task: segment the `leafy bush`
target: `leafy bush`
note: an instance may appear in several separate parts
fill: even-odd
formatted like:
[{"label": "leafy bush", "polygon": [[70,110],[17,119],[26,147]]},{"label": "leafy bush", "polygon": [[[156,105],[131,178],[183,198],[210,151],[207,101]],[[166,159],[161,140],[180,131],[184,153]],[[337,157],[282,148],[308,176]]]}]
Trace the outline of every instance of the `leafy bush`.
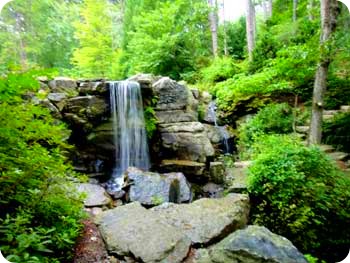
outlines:
[{"label": "leafy bush", "polygon": [[268,134],[288,133],[292,132],[293,118],[292,112],[292,108],[286,103],[280,104],[271,104],[262,109],[253,117],[246,122],[241,125],[239,129],[239,146],[242,153],[249,155],[250,148],[253,144],[261,135]]},{"label": "leafy bush", "polygon": [[203,69],[201,71],[202,78],[204,82],[210,83],[214,83],[226,80],[230,78],[239,71],[238,67],[234,64],[234,62],[231,58],[227,57],[218,57],[213,60],[213,61],[210,66]]},{"label": "leafy bush", "polygon": [[350,152],[350,113],[344,113],[336,115],[334,119],[323,123],[323,139],[322,139],[324,143],[333,145],[337,148],[346,152]]},{"label": "leafy bush", "polygon": [[350,241],[350,233],[343,230],[348,228],[348,223],[350,219],[350,194],[348,190],[350,186],[350,178],[338,169],[335,164],[318,148],[314,146],[309,148],[303,145],[298,139],[285,135],[268,135],[260,138],[254,146],[253,163],[249,169],[248,182],[248,189],[252,203],[252,212],[251,219],[254,224],[263,225],[275,232],[288,238],[302,251],[333,262],[342,260],[348,251],[348,245]]},{"label": "leafy bush", "polygon": [[72,248],[80,230],[80,220],[83,216],[81,197],[77,193],[73,183],[77,176],[67,162],[65,154],[70,147],[66,142],[69,132],[64,126],[52,118],[48,110],[21,100],[21,95],[29,90],[34,92],[40,87],[32,73],[12,74],[5,79],[0,79],[0,201],[1,205],[0,218],[0,249],[10,262],[59,262],[70,258]]}]

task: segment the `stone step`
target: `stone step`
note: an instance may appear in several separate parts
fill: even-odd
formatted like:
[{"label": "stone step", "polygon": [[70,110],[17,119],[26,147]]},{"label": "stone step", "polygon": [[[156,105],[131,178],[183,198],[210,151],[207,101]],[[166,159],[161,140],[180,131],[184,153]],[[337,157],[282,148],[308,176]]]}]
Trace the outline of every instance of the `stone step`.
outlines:
[{"label": "stone step", "polygon": [[321,144],[323,145],[319,145],[319,147],[322,151],[326,153],[330,153],[334,152],[335,148],[333,146],[329,145]]},{"label": "stone step", "polygon": [[349,156],[349,154],[344,152],[333,152],[328,154],[333,160],[338,161],[342,161],[346,160]]},{"label": "stone step", "polygon": [[343,105],[340,107],[340,111],[343,112],[350,112],[350,105]]},{"label": "stone step", "polygon": [[309,131],[309,126],[296,126],[296,131],[299,133],[307,134]]},{"label": "stone step", "polygon": [[161,164],[160,164],[159,168],[161,172],[180,172],[184,173],[187,177],[191,178],[192,176],[196,177],[200,177],[204,176],[204,172],[206,167],[204,163],[197,162],[185,160],[162,160]]}]

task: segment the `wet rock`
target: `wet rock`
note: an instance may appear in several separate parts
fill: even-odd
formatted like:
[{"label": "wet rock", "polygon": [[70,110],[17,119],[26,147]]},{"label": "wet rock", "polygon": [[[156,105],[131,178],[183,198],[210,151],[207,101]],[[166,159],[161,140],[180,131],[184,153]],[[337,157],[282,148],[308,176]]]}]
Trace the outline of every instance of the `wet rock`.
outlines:
[{"label": "wet rock", "polygon": [[136,168],[131,167],[126,171],[125,176],[127,183],[131,185],[129,191],[129,197],[130,201],[137,201],[145,205],[157,205],[161,203],[168,202],[176,202],[176,203],[189,201],[191,198],[191,194],[190,187],[182,173],[175,173],[161,174],[150,172],[145,172]]},{"label": "wet rock", "polygon": [[67,95],[64,93],[49,93],[47,97],[51,102],[55,104],[55,106],[60,110],[58,111],[62,111],[63,109],[66,104],[65,99],[66,101]]},{"label": "wet rock", "polygon": [[109,263],[107,251],[104,244],[103,240],[99,231],[95,224],[89,220],[85,220],[83,223],[84,227],[83,231],[81,235],[78,239],[76,244],[73,263],[97,263],[95,262],[104,263]]},{"label": "wet rock", "polygon": [[52,92],[57,93],[66,93],[69,97],[73,97],[78,95],[77,86],[77,82],[74,80],[69,78],[63,77],[58,77],[53,80],[49,81],[49,83],[48,84]]},{"label": "wet rock", "polygon": [[217,184],[210,182],[205,185],[204,185],[202,189],[205,197],[214,198],[220,198],[224,197],[224,188],[221,186]]},{"label": "wet rock", "polygon": [[210,166],[209,170],[210,174],[210,180],[214,182],[215,183],[219,184],[223,184],[225,181],[225,168],[223,163],[221,162],[210,162]]},{"label": "wet rock", "polygon": [[158,80],[160,78],[150,74],[141,74],[143,73],[132,76],[127,80],[131,81],[135,81],[139,83],[142,90],[143,89],[152,89],[152,84]]},{"label": "wet rock", "polygon": [[217,244],[208,249],[209,250],[203,249],[198,250],[194,262],[197,263],[208,263],[215,262],[219,263],[234,262],[260,263],[264,262],[279,263],[307,263],[306,259],[288,239],[270,232],[266,227],[256,226],[251,225],[244,229],[236,231]]},{"label": "wet rock", "polygon": [[205,163],[202,163],[184,160],[162,160],[161,164],[160,165],[160,170],[163,172],[181,172],[185,175],[188,180],[192,181],[194,181],[190,179],[199,178],[205,176],[206,178],[206,174],[204,173],[205,169]]},{"label": "wet rock", "polygon": [[103,206],[111,204],[112,200],[111,199],[103,187],[99,186],[100,185],[86,183],[82,183],[77,186],[77,190],[80,192],[84,192],[87,195],[84,201],[85,208],[86,207],[92,207]]},{"label": "wet rock", "polygon": [[111,120],[109,121],[101,124],[92,130],[92,132],[87,136],[87,140],[94,145],[99,149],[110,152],[115,151],[114,138],[113,124]]},{"label": "wet rock", "polygon": [[196,112],[192,111],[176,110],[172,110],[174,111],[156,111],[156,116],[159,124],[168,123],[188,122],[193,122],[198,121],[198,115]]},{"label": "wet rock", "polygon": [[184,110],[188,104],[188,91],[186,87],[167,77],[163,77],[153,84],[153,89],[155,93],[159,98],[157,104],[155,108],[157,110]]},{"label": "wet rock", "polygon": [[161,143],[163,154],[163,156],[170,156],[176,159],[188,160],[192,161],[201,162],[206,162],[207,157],[214,155],[214,149],[212,145],[207,137],[206,133],[202,124],[198,122],[188,122],[184,123],[180,123],[164,124],[159,125],[161,134]]},{"label": "wet rock", "polygon": [[190,244],[190,240],[180,231],[175,227],[170,225],[155,213],[142,207],[139,203],[136,202],[103,212],[97,219],[97,223],[107,246],[108,252],[122,256],[133,256],[136,261],[149,262],[170,262],[174,263],[181,262],[186,256],[189,250]]},{"label": "wet rock", "polygon": [[95,96],[78,96],[80,97],[75,97],[68,100],[67,99],[67,104],[64,109],[65,112],[75,114],[86,119],[95,119],[100,117],[104,114],[108,112],[108,105],[106,101],[102,98]]},{"label": "wet rock", "polygon": [[192,243],[196,245],[203,244],[209,244],[217,240],[226,236],[236,230],[245,226],[248,220],[249,210],[249,199],[247,195],[235,194],[231,194],[223,198],[213,199],[203,198],[189,204],[173,204],[167,203],[150,209],[165,220],[164,221],[178,228],[189,237]]},{"label": "wet rock", "polygon": [[81,82],[79,85],[78,90],[80,95],[103,95],[107,93],[108,93],[108,91],[107,84],[103,81],[87,81],[85,82]]}]

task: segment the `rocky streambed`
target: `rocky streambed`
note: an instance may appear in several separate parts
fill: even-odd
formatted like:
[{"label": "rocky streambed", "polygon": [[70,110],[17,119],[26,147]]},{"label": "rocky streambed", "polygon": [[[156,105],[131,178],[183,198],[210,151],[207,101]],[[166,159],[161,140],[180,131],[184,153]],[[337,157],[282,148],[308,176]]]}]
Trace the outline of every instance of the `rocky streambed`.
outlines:
[{"label": "rocky streambed", "polygon": [[[210,114],[211,96],[207,93],[192,89],[167,77],[155,77],[151,75],[142,74],[130,78],[140,84],[145,107],[152,107],[157,121],[156,130],[150,142],[152,169],[148,172],[131,167],[123,174],[125,183],[121,191],[107,192],[103,184],[112,172],[115,155],[115,147],[113,137],[113,128],[110,116],[109,89],[108,81],[100,80],[74,80],[66,78],[57,78],[53,80],[41,79],[41,97],[28,96],[36,103],[48,108],[59,122],[65,122],[73,130],[69,139],[76,149],[69,154],[76,171],[87,174],[91,180],[87,183],[77,185],[77,191],[86,193],[85,208],[90,214],[90,219],[84,222],[84,231],[76,246],[75,263],[96,262],[184,262],[188,263],[231,262],[261,263],[266,262],[307,262],[301,253],[285,238],[274,234],[264,227],[248,225],[250,205],[248,195],[240,193],[245,192],[245,171],[249,163],[237,163],[228,169],[219,157],[222,153],[223,134]],[[234,142],[234,135],[227,132],[225,136]]]}]

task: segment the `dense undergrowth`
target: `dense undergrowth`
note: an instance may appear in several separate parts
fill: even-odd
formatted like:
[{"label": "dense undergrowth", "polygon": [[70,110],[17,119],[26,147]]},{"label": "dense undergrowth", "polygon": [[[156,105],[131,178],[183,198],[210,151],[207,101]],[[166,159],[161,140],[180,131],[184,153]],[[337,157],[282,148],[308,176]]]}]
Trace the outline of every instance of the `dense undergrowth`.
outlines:
[{"label": "dense undergrowth", "polygon": [[80,219],[84,216],[82,210],[82,199],[75,189],[74,183],[78,180],[79,176],[73,172],[65,156],[70,147],[66,142],[70,133],[65,126],[51,116],[48,110],[27,100],[22,99],[27,94],[36,92],[39,88],[39,83],[33,78],[42,72],[32,72],[25,73],[11,73],[5,78],[0,79],[0,199],[1,206],[0,217],[0,248],[4,256],[11,262],[67,262],[71,259],[73,246],[81,228]]}]

